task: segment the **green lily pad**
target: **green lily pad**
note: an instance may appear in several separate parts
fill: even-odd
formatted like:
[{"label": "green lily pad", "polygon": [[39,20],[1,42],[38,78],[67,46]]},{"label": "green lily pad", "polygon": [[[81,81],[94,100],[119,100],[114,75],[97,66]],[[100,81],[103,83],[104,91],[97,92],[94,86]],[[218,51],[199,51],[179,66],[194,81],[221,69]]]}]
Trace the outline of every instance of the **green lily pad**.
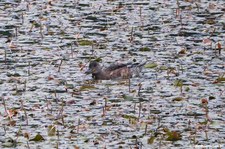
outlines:
[{"label": "green lily pad", "polygon": [[139,51],[146,52],[146,51],[150,51],[150,48],[146,47],[143,47],[139,49]]},{"label": "green lily pad", "polygon": [[39,132],[34,138],[29,140],[29,141],[33,141],[37,142],[44,141],[45,140],[42,135],[41,136]]},{"label": "green lily pad", "polygon": [[131,101],[135,98],[133,96],[123,95],[122,96],[124,99],[125,100]]},{"label": "green lily pad", "polygon": [[96,89],[96,87],[91,85],[85,85],[81,86],[79,90],[82,91],[84,91]]},{"label": "green lily pad", "polygon": [[136,116],[130,115],[122,115],[123,118],[128,119],[133,119],[137,120],[138,118]]},{"label": "green lily pad", "polygon": [[152,135],[147,141],[148,144],[153,144],[155,139],[154,135],[153,137]]},{"label": "green lily pad", "polygon": [[176,97],[172,100],[175,101],[181,101],[185,99],[182,97]]},{"label": "green lily pad", "polygon": [[174,86],[178,87],[182,87],[183,85],[183,81],[181,80],[175,80],[174,85]]},{"label": "green lily pad", "polygon": [[180,133],[176,131],[169,131],[166,133],[168,137],[167,138],[166,140],[169,141],[177,141],[182,139],[182,137]]},{"label": "green lily pad", "polygon": [[190,89],[191,88],[187,87],[185,89],[186,92],[190,91]]},{"label": "green lily pad", "polygon": [[49,125],[48,128],[48,136],[55,136],[56,134],[56,127],[53,125]]},{"label": "green lily pad", "polygon": [[143,67],[151,69],[157,67],[159,65],[155,63],[149,63],[147,64]]},{"label": "green lily pad", "polygon": [[225,81],[225,77],[220,77],[216,79],[218,80],[217,81],[221,83],[224,83]]},{"label": "green lily pad", "polygon": [[92,41],[81,39],[83,40],[78,40],[78,44],[81,46],[90,46],[94,43]]},{"label": "green lily pad", "polygon": [[169,68],[167,66],[163,65],[159,67],[159,70],[167,70]]}]

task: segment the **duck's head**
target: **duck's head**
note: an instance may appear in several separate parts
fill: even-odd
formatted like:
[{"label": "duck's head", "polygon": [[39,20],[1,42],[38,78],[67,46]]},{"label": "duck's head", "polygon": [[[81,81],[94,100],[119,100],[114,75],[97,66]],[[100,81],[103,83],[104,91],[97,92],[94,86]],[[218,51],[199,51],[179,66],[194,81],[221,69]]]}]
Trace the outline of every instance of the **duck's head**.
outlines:
[{"label": "duck's head", "polygon": [[87,74],[97,74],[101,72],[101,68],[100,64],[96,61],[91,61],[89,65],[88,70],[84,73]]}]

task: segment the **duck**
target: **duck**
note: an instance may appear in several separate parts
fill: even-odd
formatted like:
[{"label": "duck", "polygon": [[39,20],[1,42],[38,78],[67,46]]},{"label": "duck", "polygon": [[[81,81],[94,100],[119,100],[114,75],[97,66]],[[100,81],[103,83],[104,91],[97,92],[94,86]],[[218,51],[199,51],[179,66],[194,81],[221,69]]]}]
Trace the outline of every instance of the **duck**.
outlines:
[{"label": "duck", "polygon": [[91,60],[93,61],[90,61],[87,71],[86,70],[85,74],[92,74],[92,78],[95,80],[112,80],[121,78],[124,79],[128,79],[133,77],[134,76],[139,76],[139,74],[141,71],[143,67],[146,63],[148,61],[146,61],[142,63],[130,63],[132,62],[126,63],[121,63],[113,64],[106,68],[100,65],[100,63],[95,60]]}]

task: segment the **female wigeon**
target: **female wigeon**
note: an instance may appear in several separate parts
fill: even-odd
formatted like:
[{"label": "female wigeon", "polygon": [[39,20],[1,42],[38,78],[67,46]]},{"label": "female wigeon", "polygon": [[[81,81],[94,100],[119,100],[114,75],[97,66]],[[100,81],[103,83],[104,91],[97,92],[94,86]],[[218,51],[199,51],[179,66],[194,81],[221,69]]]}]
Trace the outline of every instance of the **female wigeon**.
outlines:
[{"label": "female wigeon", "polygon": [[139,74],[141,71],[143,66],[145,65],[147,61],[143,63],[139,64],[138,63],[132,64],[133,63],[121,64],[113,64],[108,67],[109,68],[104,68],[96,61],[91,61],[89,65],[88,70],[84,73],[88,74],[92,74],[93,79],[98,80],[107,80],[120,78],[127,79],[132,77],[135,75],[139,75]]}]

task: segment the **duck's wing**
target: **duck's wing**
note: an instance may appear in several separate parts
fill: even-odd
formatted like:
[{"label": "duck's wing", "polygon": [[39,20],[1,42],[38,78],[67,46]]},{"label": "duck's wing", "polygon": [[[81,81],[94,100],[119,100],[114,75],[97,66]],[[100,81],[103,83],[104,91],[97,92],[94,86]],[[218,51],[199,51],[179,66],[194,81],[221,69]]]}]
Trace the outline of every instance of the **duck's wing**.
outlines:
[{"label": "duck's wing", "polygon": [[109,66],[109,67],[104,70],[108,71],[112,71],[125,67],[127,67],[133,63],[127,63],[125,64],[113,64]]},{"label": "duck's wing", "polygon": [[149,61],[145,61],[140,63],[135,63],[131,62],[119,64],[113,64],[109,66],[109,67],[104,70],[108,71],[112,71],[125,67],[131,68],[138,67],[142,67]]}]

